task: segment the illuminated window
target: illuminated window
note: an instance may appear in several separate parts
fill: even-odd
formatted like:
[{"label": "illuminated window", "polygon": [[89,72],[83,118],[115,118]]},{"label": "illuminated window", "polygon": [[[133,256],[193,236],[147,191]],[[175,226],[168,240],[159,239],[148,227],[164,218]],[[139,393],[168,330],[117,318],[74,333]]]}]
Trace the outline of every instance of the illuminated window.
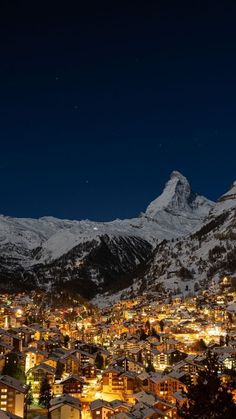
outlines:
[{"label": "illuminated window", "polygon": [[1,393],[7,393],[7,389],[1,389]]},{"label": "illuminated window", "polygon": [[1,399],[6,399],[7,397],[7,395],[2,394],[1,397]]},{"label": "illuminated window", "polygon": [[1,401],[1,405],[6,405],[7,403],[7,401]]}]

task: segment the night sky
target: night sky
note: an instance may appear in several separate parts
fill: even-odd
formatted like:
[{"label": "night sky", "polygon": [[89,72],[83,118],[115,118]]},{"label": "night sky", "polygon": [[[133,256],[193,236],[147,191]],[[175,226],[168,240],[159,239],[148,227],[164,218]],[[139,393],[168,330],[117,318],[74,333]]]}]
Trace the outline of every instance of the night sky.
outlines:
[{"label": "night sky", "polygon": [[[215,200],[226,191],[236,176],[236,9],[234,1],[201,0],[193,1],[128,1],[93,2],[68,1],[50,8],[44,2],[32,1],[34,9],[24,1],[1,0],[0,15],[0,213],[12,216],[36,217],[51,215],[62,218],[104,220],[136,216],[160,193],[172,170],[179,170],[189,179],[195,191]],[[77,6],[86,2],[86,8]]]}]

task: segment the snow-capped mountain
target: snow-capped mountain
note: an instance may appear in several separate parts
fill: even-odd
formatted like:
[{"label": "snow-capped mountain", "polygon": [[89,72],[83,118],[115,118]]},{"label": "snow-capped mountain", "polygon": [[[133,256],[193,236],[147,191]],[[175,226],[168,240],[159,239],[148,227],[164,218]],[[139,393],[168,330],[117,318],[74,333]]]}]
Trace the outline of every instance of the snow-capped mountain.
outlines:
[{"label": "snow-capped mountain", "polygon": [[104,223],[86,220],[80,221],[61,220],[53,217],[43,217],[39,219],[23,219],[0,216],[0,248],[2,256],[12,257],[16,265],[27,267],[33,264],[52,262],[80,244],[99,239],[102,235],[119,236],[137,236],[155,245],[158,241],[184,235],[198,228],[213,206],[212,202],[193,193],[186,178],[178,172],[173,172],[162,194],[148,206],[147,210],[138,217],[130,220],[116,220]]},{"label": "snow-capped mountain", "polygon": [[236,181],[234,181],[230,189],[224,194],[219,198],[216,204],[212,209],[210,215],[215,216],[222,213],[223,212],[229,210],[234,209],[236,204]]},{"label": "snow-capped mountain", "polygon": [[[136,283],[146,277],[147,286],[162,282],[169,288],[177,288],[176,283],[182,285],[181,275],[184,275],[184,269],[191,271],[191,284],[197,281],[202,281],[208,275],[205,271],[209,268],[209,251],[217,246],[222,240],[223,235],[234,234],[236,199],[236,183],[234,183],[232,189],[221,197],[218,202],[214,203],[203,197],[193,193],[187,179],[178,172],[174,171],[160,196],[154,200],[140,216],[136,218],[102,223],[87,220],[79,221],[61,220],[51,217],[44,217],[37,220],[31,219],[17,219],[0,215],[0,276],[2,287],[12,284],[30,284],[35,287],[50,284],[58,284],[78,289],[84,296],[91,297],[97,294],[122,289],[131,285],[135,277]],[[226,250],[232,247],[230,241]]]},{"label": "snow-capped mountain", "polygon": [[185,235],[192,232],[200,226],[209,213],[209,212],[214,205],[214,203],[205,198],[194,193],[191,189],[189,182],[183,175],[176,171],[171,174],[170,180],[167,183],[162,194],[152,202],[150,204],[145,212],[144,217],[149,220],[155,220],[159,227],[158,236],[159,238],[168,239]]},{"label": "snow-capped mountain", "polygon": [[227,275],[234,276],[236,271],[236,182],[234,182],[230,190],[220,197],[218,201],[212,206],[208,216],[205,220],[200,229],[184,237],[168,241],[164,240],[155,250],[151,261],[148,265],[145,276],[147,283],[147,289],[155,289],[158,283],[173,292],[194,292],[201,286],[210,283],[217,283],[223,276]]},{"label": "snow-capped mountain", "polygon": [[171,213],[178,216],[184,217],[191,220],[191,219],[199,221],[199,219],[204,219],[208,215],[209,211],[213,205],[213,203],[205,198],[196,194],[192,192],[190,185],[187,179],[180,173],[174,170],[171,174],[170,179],[167,183],[164,190],[162,194],[152,202],[151,202],[146,211],[146,215],[154,219],[158,219],[162,211]]}]

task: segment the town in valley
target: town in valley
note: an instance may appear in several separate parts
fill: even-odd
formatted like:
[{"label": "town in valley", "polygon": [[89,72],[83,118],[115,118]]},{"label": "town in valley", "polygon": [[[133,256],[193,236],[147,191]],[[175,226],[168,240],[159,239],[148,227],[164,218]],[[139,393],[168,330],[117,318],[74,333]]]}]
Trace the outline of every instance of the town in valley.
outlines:
[{"label": "town in valley", "polygon": [[218,284],[214,282],[196,294],[177,295],[165,293],[144,293],[131,299],[124,299],[104,308],[98,308],[80,297],[62,291],[49,295],[45,292],[36,290],[27,293],[1,294],[0,301],[0,370],[0,407],[2,416],[6,412],[13,418],[49,417],[53,419],[82,418],[86,419],[119,418],[179,418],[180,407],[187,402],[188,387],[196,383],[199,371],[204,370],[208,353],[217,357],[219,378],[221,383],[229,388],[233,399],[236,400],[235,380],[236,354],[236,286],[235,277],[223,276]]}]

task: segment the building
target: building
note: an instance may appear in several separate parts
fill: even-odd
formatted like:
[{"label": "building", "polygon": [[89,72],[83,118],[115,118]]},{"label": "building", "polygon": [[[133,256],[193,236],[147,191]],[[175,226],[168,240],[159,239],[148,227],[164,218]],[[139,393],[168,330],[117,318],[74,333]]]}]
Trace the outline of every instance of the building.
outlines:
[{"label": "building", "polygon": [[130,409],[130,406],[126,403],[120,400],[115,400],[111,402],[104,401],[104,400],[99,399],[94,401],[90,404],[90,410],[92,419],[106,419],[112,417],[116,414],[121,413],[128,413]]},{"label": "building", "polygon": [[110,403],[103,400],[98,399],[90,403],[90,410],[92,419],[109,419],[114,414],[114,410],[110,405]]},{"label": "building", "polygon": [[26,352],[25,373],[26,372],[30,369],[41,363],[46,359],[48,354],[47,353],[46,351],[41,351],[37,349],[32,347],[33,348],[29,348]]},{"label": "building", "polygon": [[25,387],[17,380],[11,377],[3,374],[0,378],[0,409],[4,411],[8,411],[13,414],[19,416],[20,418],[24,418],[24,414],[26,405],[26,397],[27,391]]},{"label": "building", "polygon": [[53,384],[55,377],[56,369],[46,364],[42,363],[28,370],[27,375],[27,382],[31,382],[32,384],[32,392],[35,398],[39,396],[40,385],[43,379],[46,377],[51,385]]},{"label": "building", "polygon": [[0,410],[0,419],[22,419],[19,416],[15,415],[12,413],[8,411],[6,411]]},{"label": "building", "polygon": [[175,373],[175,376],[166,375],[162,376],[157,375],[156,377],[154,374],[149,379],[149,391],[150,391],[157,395],[166,400],[171,400],[171,396],[178,391],[182,391],[181,390],[185,391],[187,390],[186,385],[180,380],[185,376],[184,372],[183,374],[179,374]]},{"label": "building", "polygon": [[60,384],[62,385],[62,389],[64,394],[68,394],[74,397],[78,397],[82,394],[84,382],[79,376],[75,375],[71,375],[71,376],[61,381]]},{"label": "building", "polygon": [[138,382],[136,373],[129,371],[125,371],[119,367],[111,367],[104,371],[102,378],[102,388],[104,393],[112,393],[122,395],[128,399],[133,395],[137,388]]},{"label": "building", "polygon": [[131,371],[137,373],[141,373],[145,371],[145,366],[139,362],[137,362],[132,359],[128,357],[120,357],[115,360],[115,364],[116,364],[121,367],[126,371]]},{"label": "building", "polygon": [[164,351],[161,352],[155,349],[151,351],[151,361],[155,369],[159,370],[163,370],[175,364],[186,357],[187,355],[179,351],[174,349],[171,349]]},{"label": "building", "polygon": [[56,397],[51,400],[49,410],[51,419],[81,419],[81,413],[82,409],[81,404],[78,398],[76,398],[72,397],[67,394],[65,394],[60,397]]}]

